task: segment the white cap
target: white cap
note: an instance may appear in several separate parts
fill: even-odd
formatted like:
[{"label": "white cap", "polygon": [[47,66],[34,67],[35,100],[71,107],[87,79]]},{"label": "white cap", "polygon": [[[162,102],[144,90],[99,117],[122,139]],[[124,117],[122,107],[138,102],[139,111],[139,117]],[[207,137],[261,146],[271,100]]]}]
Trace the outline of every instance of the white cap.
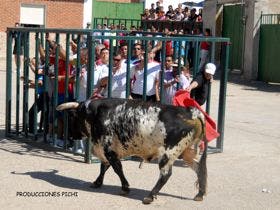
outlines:
[{"label": "white cap", "polygon": [[205,72],[210,74],[213,75],[215,74],[216,68],[215,64],[211,63],[207,63],[205,67]]}]

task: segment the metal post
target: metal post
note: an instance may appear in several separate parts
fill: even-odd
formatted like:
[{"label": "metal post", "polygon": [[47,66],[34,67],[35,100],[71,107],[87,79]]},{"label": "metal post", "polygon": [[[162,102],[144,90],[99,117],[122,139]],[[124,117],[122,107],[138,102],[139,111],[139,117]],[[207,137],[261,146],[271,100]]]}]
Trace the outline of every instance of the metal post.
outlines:
[{"label": "metal post", "polygon": [[163,105],[165,103],[164,92],[164,83],[165,67],[166,51],[166,41],[162,41],[162,49],[161,53],[162,52],[161,56],[162,56],[161,68],[160,77],[160,101]]},{"label": "metal post", "polygon": [[221,75],[220,88],[219,97],[219,101],[218,120],[218,132],[220,133],[220,137],[217,140],[217,148],[221,151],[219,152],[223,152],[224,129],[225,114],[226,98],[226,92],[228,75],[228,71],[229,51],[229,42],[222,44],[222,56]]},{"label": "metal post", "polygon": [[35,41],[35,76],[34,99],[34,103],[33,122],[34,120],[33,126],[34,140],[38,139],[37,138],[37,107],[38,93],[38,75],[39,57],[39,46],[40,42],[39,37],[39,33],[37,32],[35,36],[36,40]]},{"label": "metal post", "polygon": [[108,94],[107,97],[110,98],[112,97],[112,80],[113,64],[113,40],[111,37],[109,40],[109,65],[108,78],[108,82],[107,86],[108,90]]},{"label": "metal post", "polygon": [[12,38],[12,31],[7,31],[6,52],[6,109],[5,128],[5,136],[8,137],[11,132],[11,112],[12,94]]},{"label": "metal post", "polygon": [[130,83],[131,85],[130,80],[130,64],[131,52],[132,44],[132,40],[128,40],[128,44],[127,48],[128,46],[127,62],[126,77],[126,98],[129,98],[130,94]]},{"label": "metal post", "polygon": [[[87,38],[88,54],[88,58],[89,58],[87,66],[87,98],[89,98],[91,96],[93,88],[94,74],[94,70],[95,72],[94,66],[95,50],[93,46],[93,38],[92,33],[88,33],[90,34],[87,34]],[[92,141],[92,137],[91,137],[87,139],[86,144],[86,149],[85,153],[84,160],[86,163],[91,163],[92,153],[91,155]]]},{"label": "metal post", "polygon": [[30,61],[29,58],[29,32],[25,32],[25,34],[24,39],[25,37],[24,46],[24,72],[23,91],[23,132],[25,133],[25,137],[28,137],[29,117],[28,107],[29,89],[28,83],[29,77],[29,65]]},{"label": "metal post", "polygon": [[[66,73],[65,78],[65,82],[64,87],[65,85],[64,94],[64,102],[68,102],[69,100],[68,86],[69,82],[69,70],[70,72],[69,65],[69,57],[70,53],[69,52],[70,39],[70,35],[68,32],[66,35],[66,47],[65,45],[66,54],[65,67],[66,67],[65,71]],[[64,149],[67,149],[67,143],[69,135],[68,134],[68,115],[67,111],[64,111],[63,117],[64,127],[63,126],[64,132],[64,140],[65,144],[64,145]],[[79,47],[77,50],[79,51]]]},{"label": "metal post", "polygon": [[17,59],[16,60],[16,134],[18,137],[19,133],[19,126],[20,104],[20,77],[21,57],[21,33],[23,32],[17,32],[17,39],[15,40],[17,45],[16,52]]},{"label": "metal post", "polygon": [[143,80],[143,100],[146,101],[146,97],[147,83],[147,73],[148,57],[148,41],[145,40],[145,51],[146,53],[144,55],[144,65]]}]

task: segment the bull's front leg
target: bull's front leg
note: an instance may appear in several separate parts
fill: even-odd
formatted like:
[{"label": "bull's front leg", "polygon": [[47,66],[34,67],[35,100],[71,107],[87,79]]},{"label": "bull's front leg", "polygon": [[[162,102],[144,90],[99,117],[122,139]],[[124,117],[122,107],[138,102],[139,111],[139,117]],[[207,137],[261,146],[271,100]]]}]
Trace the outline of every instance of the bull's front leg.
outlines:
[{"label": "bull's front leg", "polygon": [[94,188],[98,188],[102,186],[104,178],[105,173],[108,169],[111,166],[108,164],[104,164],[106,163],[101,162],[100,171],[100,173],[96,180],[94,181],[90,187]]},{"label": "bull's front leg", "polygon": [[115,173],[119,176],[121,182],[122,188],[122,195],[126,195],[128,194],[130,190],[129,188],[129,184],[124,175],[121,162],[118,158],[117,154],[113,151],[109,151],[108,149],[105,149],[105,155],[110,164],[113,168]]},{"label": "bull's front leg", "polygon": [[159,163],[160,172],[160,176],[156,184],[148,196],[143,199],[143,203],[145,204],[149,204],[153,201],[154,197],[158,194],[161,189],[166,183],[172,174],[172,165],[169,165],[168,162],[169,161],[166,155],[165,154]]}]

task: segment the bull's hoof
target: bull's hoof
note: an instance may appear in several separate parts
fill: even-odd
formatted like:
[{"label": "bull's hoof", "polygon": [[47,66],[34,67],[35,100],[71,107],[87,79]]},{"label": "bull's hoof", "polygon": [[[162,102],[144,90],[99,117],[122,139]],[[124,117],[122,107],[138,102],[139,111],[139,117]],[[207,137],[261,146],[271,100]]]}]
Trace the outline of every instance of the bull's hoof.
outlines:
[{"label": "bull's hoof", "polygon": [[124,186],[126,187],[122,187],[122,189],[120,193],[120,195],[125,196],[129,194],[130,190],[128,186]]},{"label": "bull's hoof", "polygon": [[203,195],[198,194],[194,197],[194,201],[203,201]]},{"label": "bull's hoof", "polygon": [[153,202],[153,197],[145,197],[142,202],[144,203],[142,204],[149,204]]},{"label": "bull's hoof", "polygon": [[100,188],[102,186],[102,182],[101,182],[96,181],[94,182],[89,186],[92,188]]}]

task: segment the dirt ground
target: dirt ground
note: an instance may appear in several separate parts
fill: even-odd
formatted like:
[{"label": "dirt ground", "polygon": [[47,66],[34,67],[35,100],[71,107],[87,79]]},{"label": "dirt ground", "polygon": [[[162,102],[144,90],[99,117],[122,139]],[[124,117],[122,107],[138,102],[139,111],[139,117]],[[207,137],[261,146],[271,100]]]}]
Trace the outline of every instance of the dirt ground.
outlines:
[{"label": "dirt ground", "polygon": [[[63,152],[50,146],[26,140],[15,140],[5,138],[4,126],[5,120],[5,69],[0,67],[0,155],[1,159],[0,166],[0,209],[123,209],[235,209],[280,209],[280,105],[280,86],[267,84],[259,82],[242,83],[236,79],[228,83],[225,129],[224,149],[223,153],[209,154],[207,162],[208,166],[208,188],[207,195],[203,202],[196,202],[192,200],[197,192],[195,185],[196,178],[194,173],[180,161],[176,162],[173,168],[173,174],[156,199],[152,204],[147,206],[142,204],[143,197],[147,195],[154,185],[159,175],[158,165],[153,163],[145,163],[142,169],[138,168],[139,162],[130,160],[123,162],[124,172],[130,184],[131,192],[127,197],[120,196],[120,182],[113,170],[109,169],[105,177],[104,186],[100,189],[92,189],[88,187],[99,174],[99,163],[85,164],[82,157]],[[213,83],[211,114],[215,120],[217,110],[219,80]]]}]

